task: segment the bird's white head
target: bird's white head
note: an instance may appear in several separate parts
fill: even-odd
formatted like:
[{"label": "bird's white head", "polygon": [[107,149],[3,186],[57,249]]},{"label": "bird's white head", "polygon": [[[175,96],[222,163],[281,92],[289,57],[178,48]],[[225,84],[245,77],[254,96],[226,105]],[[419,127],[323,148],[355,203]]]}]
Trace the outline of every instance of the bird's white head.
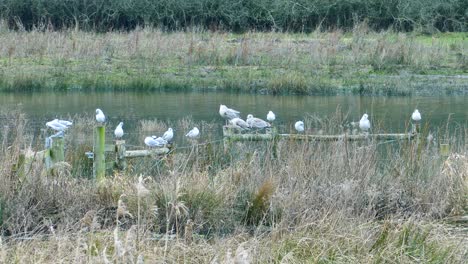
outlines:
[{"label": "bird's white head", "polygon": [[150,137],[154,138],[152,139],[156,139],[158,137],[154,135]]},{"label": "bird's white head", "polygon": [[271,111],[269,111],[268,114],[270,114],[270,115],[274,113]]},{"label": "bird's white head", "polygon": [[415,111],[415,113],[419,113],[418,109],[415,109],[414,113]]},{"label": "bird's white head", "polygon": [[366,113],[361,117],[364,119],[368,119],[368,114]]},{"label": "bird's white head", "polygon": [[123,122],[120,122],[118,126],[122,127],[123,126]]},{"label": "bird's white head", "polygon": [[172,132],[174,130],[172,128],[168,128],[168,131]]},{"label": "bird's white head", "polygon": [[99,109],[96,109],[96,114],[98,114],[102,113],[101,109],[97,108]]},{"label": "bird's white head", "polygon": [[248,114],[247,117],[247,119],[249,119],[253,118],[253,115],[252,114]]}]

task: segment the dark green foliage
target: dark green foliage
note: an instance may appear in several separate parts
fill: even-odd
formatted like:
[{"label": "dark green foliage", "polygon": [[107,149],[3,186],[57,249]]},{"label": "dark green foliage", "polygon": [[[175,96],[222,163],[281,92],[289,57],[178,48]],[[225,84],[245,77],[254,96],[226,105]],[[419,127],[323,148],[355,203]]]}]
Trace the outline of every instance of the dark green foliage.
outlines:
[{"label": "dark green foliage", "polygon": [[228,30],[235,31],[258,30],[302,31],[308,32],[320,28],[332,29],[336,28],[351,29],[356,22],[367,21],[371,28],[379,30],[393,27],[398,30],[420,30],[424,32],[445,31],[463,31],[467,29],[466,13],[468,2],[464,0],[410,0],[406,1],[388,0],[246,0],[234,1],[204,0],[181,1],[177,0],[161,0],[155,1],[139,0],[0,0],[0,17],[7,19],[10,26],[20,29],[30,29],[34,28],[53,29],[68,27],[102,31],[113,30],[128,30],[139,26],[155,26],[171,30],[184,29],[195,26],[199,26],[212,30]]}]

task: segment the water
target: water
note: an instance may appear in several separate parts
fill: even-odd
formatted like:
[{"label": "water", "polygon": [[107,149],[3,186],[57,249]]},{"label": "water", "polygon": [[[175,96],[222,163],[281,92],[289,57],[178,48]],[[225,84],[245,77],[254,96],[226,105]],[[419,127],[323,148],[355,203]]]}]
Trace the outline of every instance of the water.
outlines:
[{"label": "water", "polygon": [[[175,124],[177,120],[189,116],[195,120],[219,123],[219,128],[214,128],[213,134],[220,140],[223,122],[218,113],[219,105],[223,104],[241,111],[243,117],[250,113],[261,118],[265,119],[268,111],[272,110],[276,114],[280,132],[290,132],[295,121],[303,119],[307,114],[313,114],[324,117],[334,115],[338,106],[345,113],[349,113],[349,121],[358,121],[364,112],[368,113],[374,127],[378,126],[380,131],[395,133],[403,133],[407,131],[411,114],[416,106],[423,115],[423,121],[433,128],[445,125],[450,115],[451,124],[458,124],[467,125],[468,119],[468,96],[418,97],[374,97],[352,96],[279,96],[221,93],[202,93],[198,92],[184,93],[72,93],[0,94],[0,104],[2,108],[11,109],[19,108],[26,113],[30,120],[28,124],[35,135],[40,135],[40,128],[45,128],[45,122],[57,117],[62,118],[67,118],[76,114],[94,116],[95,108],[101,108],[105,113],[109,121],[108,138],[112,138],[114,128],[120,121],[124,122],[127,144],[142,145],[142,140],[145,135],[140,135],[136,129],[140,120],[156,119],[167,121],[176,131],[176,141],[184,145],[188,144],[183,136],[188,131],[183,131]],[[158,136],[165,131],[150,131]]]}]

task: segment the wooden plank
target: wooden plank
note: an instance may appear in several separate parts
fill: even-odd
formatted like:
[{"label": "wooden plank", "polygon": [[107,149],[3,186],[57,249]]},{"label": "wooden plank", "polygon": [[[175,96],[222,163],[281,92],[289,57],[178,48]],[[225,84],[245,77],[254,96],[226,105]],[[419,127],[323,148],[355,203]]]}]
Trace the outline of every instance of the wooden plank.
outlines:
[{"label": "wooden plank", "polygon": [[145,157],[147,156],[158,155],[163,155],[168,154],[170,150],[166,147],[161,147],[163,148],[157,148],[145,150],[135,150],[125,151],[125,158]]},{"label": "wooden plank", "polygon": [[276,138],[284,140],[295,140],[318,141],[337,141],[341,140],[354,141],[371,139],[378,140],[403,140],[412,139],[418,134],[412,133],[398,133],[376,134],[367,134],[351,135],[347,134],[333,135],[321,135],[299,134],[276,134],[274,131],[270,133],[262,134],[245,134],[233,133],[233,130],[225,126],[223,130],[223,134],[225,138],[231,141],[267,141],[272,140]]},{"label": "wooden plank", "polygon": [[400,140],[413,139],[416,134],[408,134],[391,133],[387,134],[372,134],[364,135],[366,134],[352,135],[347,134],[335,135],[314,135],[292,134],[281,134],[277,135],[282,139],[287,140],[298,140],[321,141],[339,141],[341,140],[354,141],[371,139],[378,140]]}]

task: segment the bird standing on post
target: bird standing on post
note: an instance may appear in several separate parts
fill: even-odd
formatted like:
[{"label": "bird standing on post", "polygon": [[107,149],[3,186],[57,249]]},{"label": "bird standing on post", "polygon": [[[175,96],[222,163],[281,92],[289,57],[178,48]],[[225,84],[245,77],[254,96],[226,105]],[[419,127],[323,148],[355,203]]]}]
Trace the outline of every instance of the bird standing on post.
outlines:
[{"label": "bird standing on post", "polygon": [[234,118],[238,118],[240,113],[239,111],[232,109],[229,108],[225,105],[220,105],[219,112],[220,116],[224,118],[226,121],[226,125],[227,123],[227,121],[232,119]]},{"label": "bird standing on post", "polygon": [[366,133],[368,132],[368,131],[371,127],[370,121],[368,119],[368,115],[366,114],[364,114],[360,120],[359,123],[359,128]]},{"label": "bird standing on post", "polygon": [[123,125],[123,122],[120,122],[116,128],[114,132],[115,137],[118,139],[122,138],[124,134],[123,127],[122,129]]},{"label": "bird standing on post", "polygon": [[240,118],[234,118],[230,120],[229,119],[230,124],[236,128],[240,129],[241,130],[248,130],[249,128],[249,126],[247,122]]},{"label": "bird standing on post", "polygon": [[304,127],[304,122],[302,121],[297,121],[294,126],[296,130],[296,131],[300,132],[304,132],[305,128]]},{"label": "bird standing on post", "polygon": [[271,124],[259,118],[253,117],[253,115],[251,114],[249,114],[246,121],[248,125],[252,128],[262,129],[264,128],[271,127]]},{"label": "bird standing on post", "polygon": [[418,109],[415,109],[413,113],[412,114],[412,120],[416,122],[419,122],[422,118],[420,112],[419,113]]},{"label": "bird standing on post", "polygon": [[413,133],[418,133],[419,129],[419,124],[422,118],[420,112],[419,113],[418,109],[415,109],[411,117],[413,121],[412,130]]},{"label": "bird standing on post", "polygon": [[54,130],[55,131],[64,131],[68,129],[72,124],[72,122],[63,120],[53,119],[55,120],[50,121],[46,123],[46,126]]},{"label": "bird standing on post", "polygon": [[104,114],[101,109],[97,108],[99,109],[96,109],[96,120],[97,122],[102,124],[103,123],[104,123],[106,119]]},{"label": "bird standing on post", "polygon": [[275,114],[271,111],[269,111],[267,115],[267,119],[269,122],[273,122],[276,118]]}]

